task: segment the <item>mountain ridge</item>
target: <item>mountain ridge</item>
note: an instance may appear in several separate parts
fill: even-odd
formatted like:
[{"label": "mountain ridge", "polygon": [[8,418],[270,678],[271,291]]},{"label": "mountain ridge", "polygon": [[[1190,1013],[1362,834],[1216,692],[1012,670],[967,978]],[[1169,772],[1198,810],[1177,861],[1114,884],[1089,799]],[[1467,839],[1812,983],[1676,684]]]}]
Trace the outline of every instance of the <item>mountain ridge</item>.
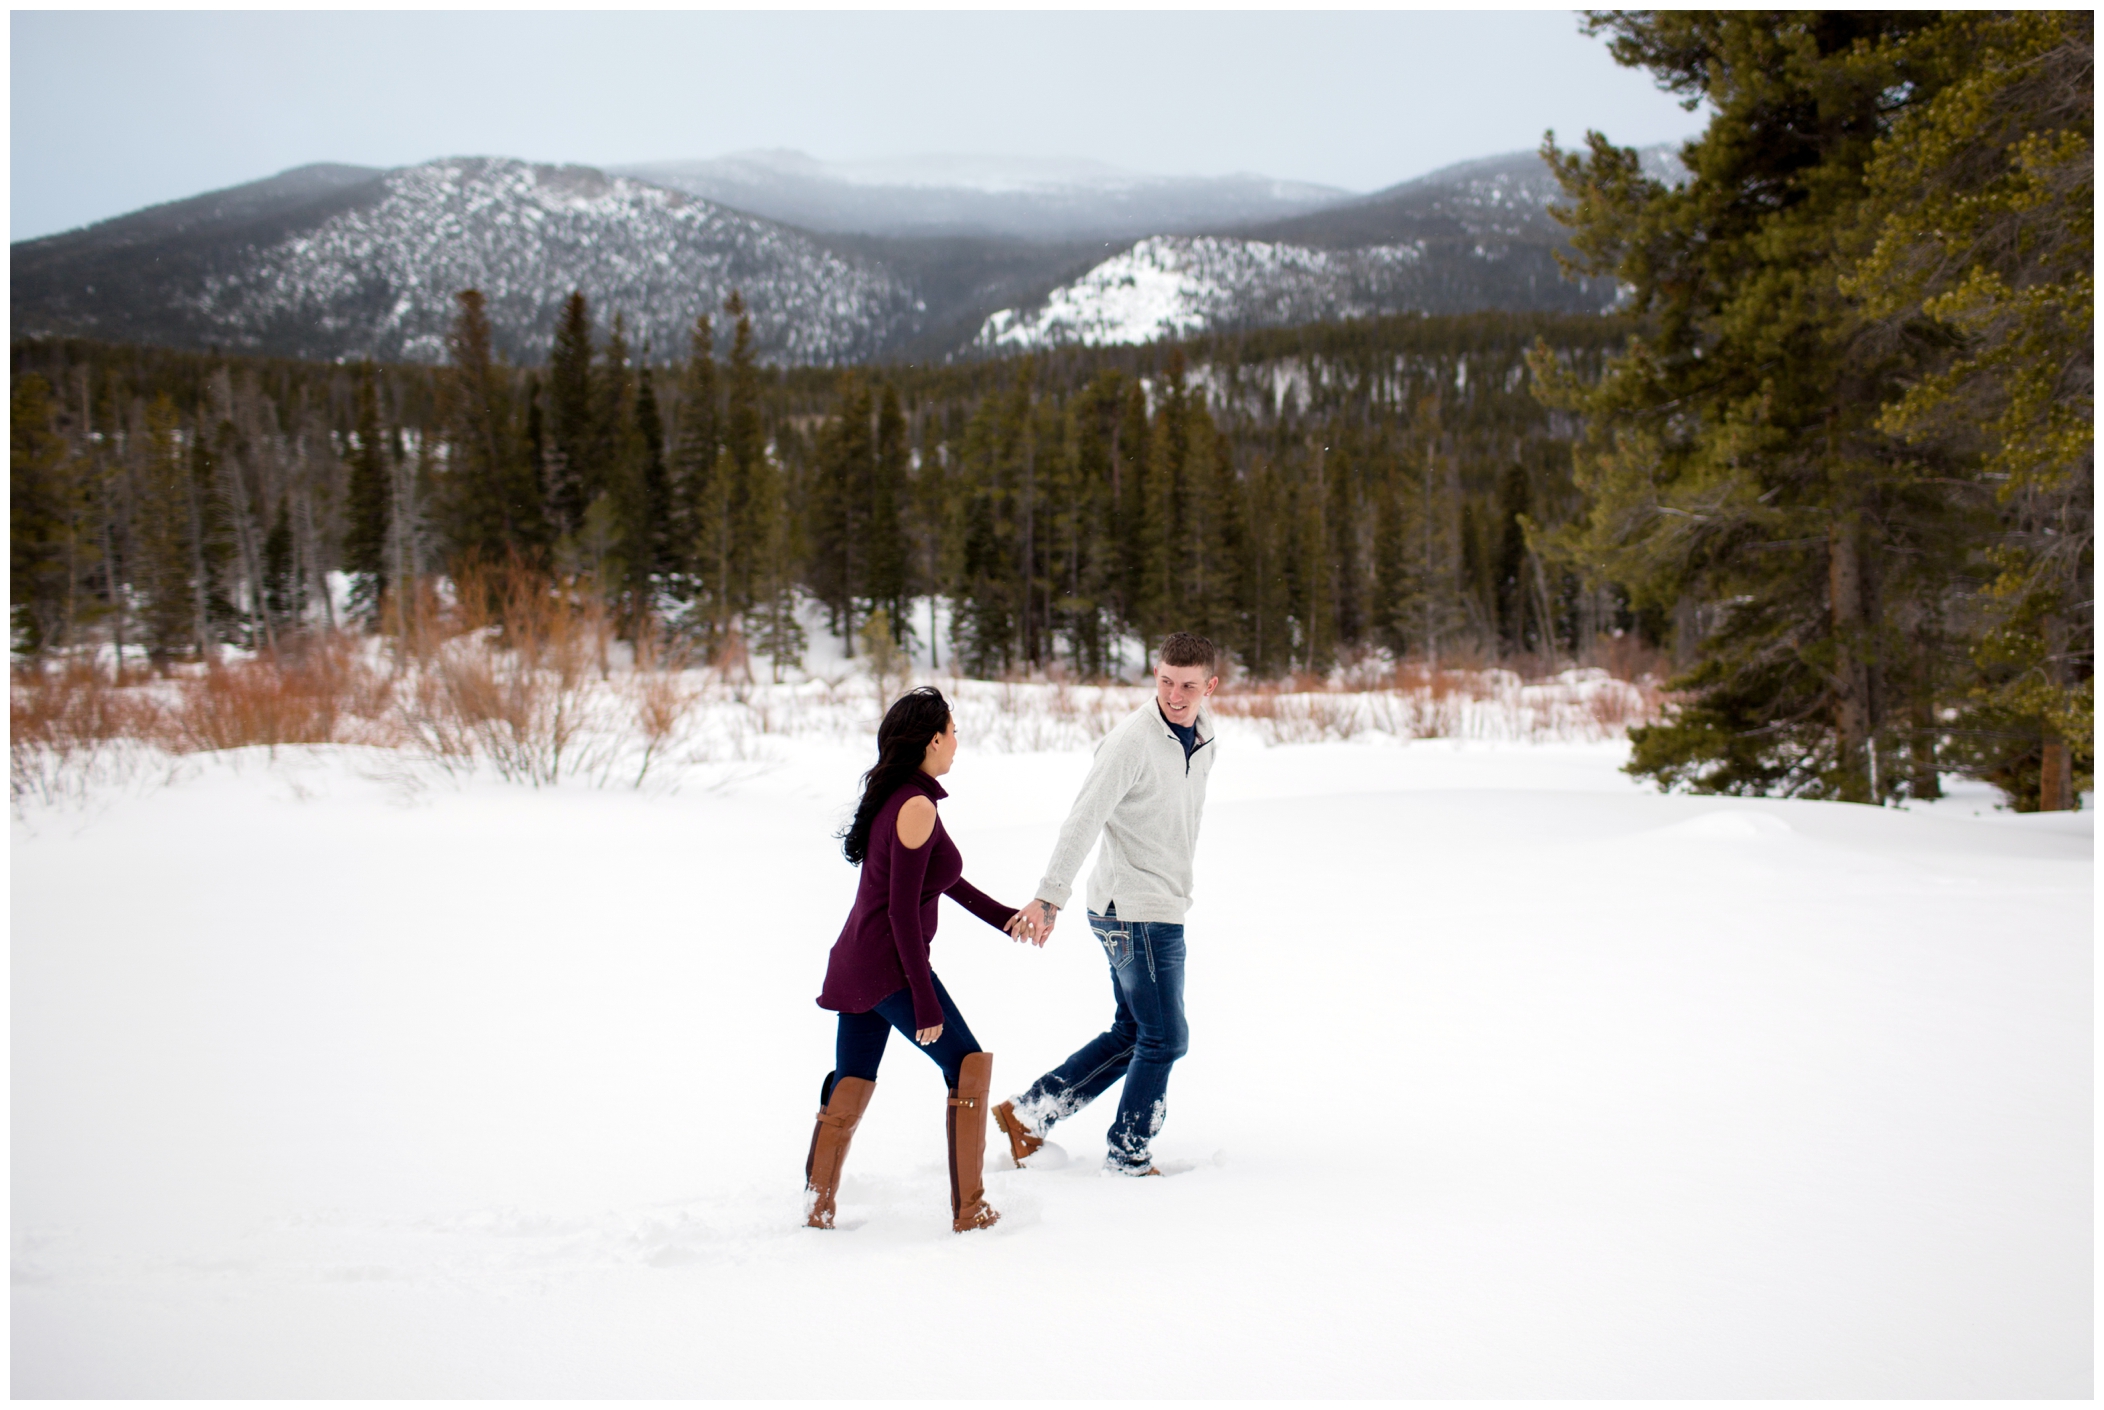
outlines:
[{"label": "mountain ridge", "polygon": [[1101,162],[948,154],[865,162],[825,162],[792,149],[768,149],[706,159],[627,164],[607,169],[816,232],[903,236],[990,236],[1054,242],[1093,239],[1135,239],[1151,234],[1302,213],[1351,197],[1341,189],[1247,173],[1216,177],[1169,177],[1128,171]]},{"label": "mountain ridge", "polygon": [[746,294],[762,355],[772,361],[928,360],[1077,341],[1122,341],[1404,311],[1600,312],[1615,302],[1611,283],[1564,281],[1554,259],[1563,234],[1545,210],[1559,189],[1535,153],[1511,153],[1456,164],[1386,189],[1282,217],[1112,239],[810,230],[608,169],[490,157],[447,158],[388,170],[322,162],[12,246],[11,310],[17,332],[310,357],[442,360],[459,288],[484,290],[499,351],[519,361],[543,359],[561,300],[582,288],[602,324],[621,314],[632,345],[662,359],[681,355],[695,315],[715,312],[733,286]]}]

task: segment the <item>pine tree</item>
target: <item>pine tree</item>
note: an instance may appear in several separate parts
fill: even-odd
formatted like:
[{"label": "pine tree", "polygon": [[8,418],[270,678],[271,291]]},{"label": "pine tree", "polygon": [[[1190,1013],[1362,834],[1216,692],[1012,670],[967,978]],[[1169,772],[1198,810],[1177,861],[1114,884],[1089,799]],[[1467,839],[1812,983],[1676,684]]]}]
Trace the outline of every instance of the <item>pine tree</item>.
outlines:
[{"label": "pine tree", "polygon": [[674,525],[674,499],[665,453],[665,434],[651,370],[646,364],[639,372],[635,413],[635,431],[642,444],[642,492],[644,537],[648,545],[648,562],[654,575],[669,576],[676,568]]},{"label": "pine tree", "polygon": [[986,396],[967,426],[961,452],[962,535],[957,606],[952,618],[952,646],[958,657],[974,674],[996,674],[1012,668],[1022,647],[1025,581],[1019,513],[1028,427],[1032,409],[1032,369],[1027,359],[1017,370],[1006,394]]},{"label": "pine tree", "polygon": [[1918,41],[1926,61],[1947,78],[1933,99],[1903,112],[1876,144],[1863,218],[1871,249],[1842,282],[1875,326],[1895,336],[1934,338],[1942,359],[1882,412],[1881,430],[1972,465],[1995,490],[1995,525],[1986,532],[1993,579],[1964,605],[1982,620],[1967,661],[1948,659],[1943,604],[1918,603],[1901,626],[1918,677],[1908,731],[1917,793],[1932,790],[1939,722],[1923,703],[1965,695],[1953,763],[2000,786],[2018,809],[2074,807],[2094,768],[2093,457],[2093,42],[2091,17],[2081,12],[1946,12]]},{"label": "pine tree", "polygon": [[366,367],[359,377],[357,392],[357,431],[350,464],[343,568],[353,577],[352,612],[371,623],[388,588],[387,542],[392,471],[387,461],[372,368]]},{"label": "pine tree", "polygon": [[596,460],[603,468],[603,486],[587,511],[587,524],[599,526],[601,562],[594,565],[610,592],[622,598],[628,632],[640,631],[654,608],[654,581],[668,554],[669,481],[664,467],[662,426],[648,374],[636,367],[627,344],[625,316],[616,314],[595,377]]},{"label": "pine tree", "polygon": [[449,538],[458,562],[504,563],[513,553],[534,562],[543,554],[548,538],[537,476],[524,461],[515,427],[508,378],[493,359],[484,299],[479,291],[469,290],[457,296],[461,309],[448,344],[452,360],[440,387],[447,445],[445,507]]},{"label": "pine tree", "polygon": [[1387,458],[1375,487],[1374,562],[1373,596],[1370,620],[1377,642],[1399,660],[1405,656],[1412,642],[1406,604],[1409,590],[1406,564],[1408,555],[1399,464]]},{"label": "pine tree", "polygon": [[1113,639],[1119,628],[1115,530],[1117,478],[1114,453],[1119,418],[1124,404],[1122,375],[1115,369],[1106,369],[1079,391],[1068,408],[1063,476],[1056,482],[1065,500],[1056,527],[1063,545],[1063,561],[1055,588],[1076,671],[1087,678],[1110,674]]},{"label": "pine tree", "polygon": [[[678,420],[670,466],[672,509],[671,555],[675,571],[692,579],[705,598],[712,596],[722,551],[715,538],[722,525],[722,508],[718,501],[720,487],[713,477],[721,442],[717,381],[711,323],[705,315],[698,317],[691,333],[689,356],[682,370],[677,406]],[[716,621],[722,618],[704,608],[705,615]]]},{"label": "pine tree", "polygon": [[298,570],[291,518],[286,499],[280,498],[263,545],[263,599],[265,608],[280,634],[296,626],[305,609],[304,577]]},{"label": "pine tree", "polygon": [[1209,529],[1204,546],[1207,573],[1198,604],[1200,630],[1246,665],[1252,662],[1253,646],[1250,627],[1257,599],[1256,562],[1246,489],[1235,469],[1233,437],[1225,430],[1214,429],[1211,435],[1210,473],[1202,500],[1209,506]]},{"label": "pine tree", "polygon": [[743,612],[756,600],[765,572],[756,557],[765,550],[771,525],[783,517],[777,480],[766,463],[759,383],[751,319],[740,293],[734,290],[724,304],[726,316],[734,321],[733,344],[729,359],[727,399],[722,440],[731,472],[726,484],[725,598],[733,611]]},{"label": "pine tree", "polygon": [[1147,554],[1141,576],[1143,598],[1153,609],[1151,623],[1143,634],[1150,640],[1182,627],[1190,610],[1184,566],[1200,548],[1192,531],[1189,480],[1192,437],[1185,385],[1186,365],[1181,347],[1171,347],[1160,383],[1159,402],[1155,412],[1148,461]]},{"label": "pine tree", "polygon": [[10,505],[11,525],[10,590],[11,624],[15,651],[35,655],[61,639],[68,585],[67,445],[55,429],[56,408],[48,382],[33,373],[17,381],[12,393]]},{"label": "pine tree", "polygon": [[780,683],[787,668],[800,665],[807,641],[797,614],[793,531],[785,510],[780,469],[763,453],[746,482],[750,488],[749,519],[752,605],[746,613],[746,630],[755,650],[770,660],[773,679]]},{"label": "pine tree", "polygon": [[1135,378],[1127,387],[1123,412],[1113,444],[1112,459],[1116,508],[1114,527],[1119,589],[1119,615],[1131,629],[1151,641],[1168,614],[1153,571],[1161,556],[1157,499],[1150,481],[1150,431],[1145,390]]},{"label": "pine tree", "polygon": [[205,415],[201,409],[187,430],[189,471],[187,497],[190,522],[191,565],[194,643],[202,656],[214,660],[222,638],[239,639],[240,613],[235,604],[232,579],[235,555],[233,523],[218,489],[220,478],[210,438],[204,432]]},{"label": "pine tree", "polygon": [[1331,579],[1332,620],[1338,641],[1345,646],[1358,646],[1366,639],[1360,546],[1361,518],[1355,465],[1348,429],[1342,428],[1324,448],[1318,462],[1323,476],[1326,501],[1324,517]]},{"label": "pine tree", "polygon": [[1634,731],[1633,772],[1707,791],[1800,793],[1871,803],[1904,791],[1908,771],[1894,767],[1890,721],[1909,673],[1893,654],[1891,565],[1920,560],[1952,501],[1923,490],[1950,471],[1879,429],[1879,410],[1925,369],[1926,347],[1872,337],[1841,284],[1876,142],[1898,108],[1931,100],[1944,79],[1913,42],[1938,19],[1923,12],[1832,12],[1791,14],[1651,12],[1595,16],[1619,63],[1650,68],[1663,86],[1716,109],[1704,136],[1682,151],[1692,179],[1673,189],[1644,176],[1637,156],[1592,133],[1586,157],[1550,152],[1573,205],[1568,212],[1581,269],[1626,281],[1645,335],[1590,389],[1537,357],[1537,376],[1553,401],[1589,417],[1577,478],[1591,499],[1585,530],[1567,541],[1574,556],[1662,610],[1688,598],[1707,605],[1712,624],[1695,667],[1677,682],[1690,699],[1670,722]]},{"label": "pine tree", "polygon": [[1528,628],[1543,626],[1534,607],[1533,561],[1528,549],[1524,524],[1533,507],[1524,468],[1516,464],[1507,466],[1498,478],[1495,502],[1496,544],[1492,561],[1492,577],[1498,638],[1504,649],[1516,654],[1549,649],[1552,644]]},{"label": "pine tree", "polygon": [[875,465],[874,411],[870,389],[861,376],[851,373],[842,381],[838,406],[820,432],[806,510],[811,556],[805,572],[816,596],[826,606],[832,633],[842,640],[847,656],[853,656],[857,598],[868,595]]},{"label": "pine tree", "polygon": [[878,401],[866,537],[866,576],[863,593],[872,611],[884,611],[893,642],[902,646],[911,638],[909,587],[910,550],[906,519],[907,502],[910,497],[908,427],[896,388],[887,382]]},{"label": "pine tree", "polygon": [[603,484],[602,467],[597,463],[592,370],[594,341],[586,296],[576,290],[566,299],[557,325],[546,384],[546,493],[554,528],[559,535],[576,535],[582,526],[585,511]]},{"label": "pine tree", "polygon": [[179,411],[172,397],[162,392],[145,410],[137,435],[142,454],[135,472],[139,482],[139,503],[132,530],[139,550],[135,585],[145,596],[141,624],[151,661],[162,672],[184,648],[196,645],[189,469]]}]

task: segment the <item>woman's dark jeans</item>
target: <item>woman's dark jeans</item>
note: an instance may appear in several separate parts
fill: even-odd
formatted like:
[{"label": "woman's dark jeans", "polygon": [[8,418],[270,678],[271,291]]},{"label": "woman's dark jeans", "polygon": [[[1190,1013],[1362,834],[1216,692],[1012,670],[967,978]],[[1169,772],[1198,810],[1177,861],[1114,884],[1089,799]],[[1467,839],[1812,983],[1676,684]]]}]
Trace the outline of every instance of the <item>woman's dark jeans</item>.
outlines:
[{"label": "woman's dark jeans", "polygon": [[[916,1029],[911,991],[903,988],[879,1001],[873,1010],[860,1013],[840,1013],[838,1020],[835,1075],[875,1081],[890,1032],[895,1028],[912,1041]],[[942,1035],[933,1045],[914,1045],[940,1066],[947,1086],[954,1089],[958,1086],[962,1060],[981,1049],[938,976],[931,976],[942,1011]]]},{"label": "woman's dark jeans", "polygon": [[1111,970],[1116,1007],[1113,1025],[1040,1079],[1018,1103],[1042,1132],[1083,1107],[1123,1076],[1125,1082],[1117,1115],[1107,1134],[1109,1165],[1128,1173],[1144,1172],[1151,1165],[1150,1142],[1165,1122],[1167,1082],[1174,1062],[1188,1051],[1188,1033],[1183,1004],[1185,951],[1184,926],[1178,923],[1120,921],[1113,905],[1105,915],[1089,913],[1090,929],[1104,950]]}]

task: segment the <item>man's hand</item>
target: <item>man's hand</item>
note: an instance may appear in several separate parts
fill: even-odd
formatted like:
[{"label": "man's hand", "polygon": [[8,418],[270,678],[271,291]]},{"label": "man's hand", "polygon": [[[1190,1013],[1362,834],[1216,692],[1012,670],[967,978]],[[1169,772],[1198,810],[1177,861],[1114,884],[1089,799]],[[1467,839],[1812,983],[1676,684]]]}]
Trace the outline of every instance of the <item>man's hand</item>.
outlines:
[{"label": "man's hand", "polygon": [[1034,901],[1013,916],[1007,926],[1008,931],[1014,938],[1041,946],[1051,934],[1056,922],[1058,907],[1040,899]]}]

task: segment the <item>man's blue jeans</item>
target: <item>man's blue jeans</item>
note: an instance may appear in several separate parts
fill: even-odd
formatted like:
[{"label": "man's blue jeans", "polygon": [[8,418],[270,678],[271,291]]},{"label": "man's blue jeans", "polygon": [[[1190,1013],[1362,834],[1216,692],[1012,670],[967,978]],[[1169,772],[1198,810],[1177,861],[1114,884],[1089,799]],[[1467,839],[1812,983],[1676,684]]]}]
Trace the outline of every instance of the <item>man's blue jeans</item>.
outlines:
[{"label": "man's blue jeans", "polygon": [[1125,1082],[1117,1115],[1108,1133],[1108,1165],[1124,1173],[1142,1174],[1151,1166],[1150,1143],[1165,1121],[1167,1084],[1173,1063],[1187,1052],[1188,1038],[1183,999],[1185,953],[1184,926],[1179,923],[1119,921],[1113,904],[1105,915],[1088,914],[1090,928],[1105,952],[1111,972],[1116,1007],[1112,1026],[1039,1079],[1016,1105],[1040,1134],[1080,1109],[1123,1076]]}]

